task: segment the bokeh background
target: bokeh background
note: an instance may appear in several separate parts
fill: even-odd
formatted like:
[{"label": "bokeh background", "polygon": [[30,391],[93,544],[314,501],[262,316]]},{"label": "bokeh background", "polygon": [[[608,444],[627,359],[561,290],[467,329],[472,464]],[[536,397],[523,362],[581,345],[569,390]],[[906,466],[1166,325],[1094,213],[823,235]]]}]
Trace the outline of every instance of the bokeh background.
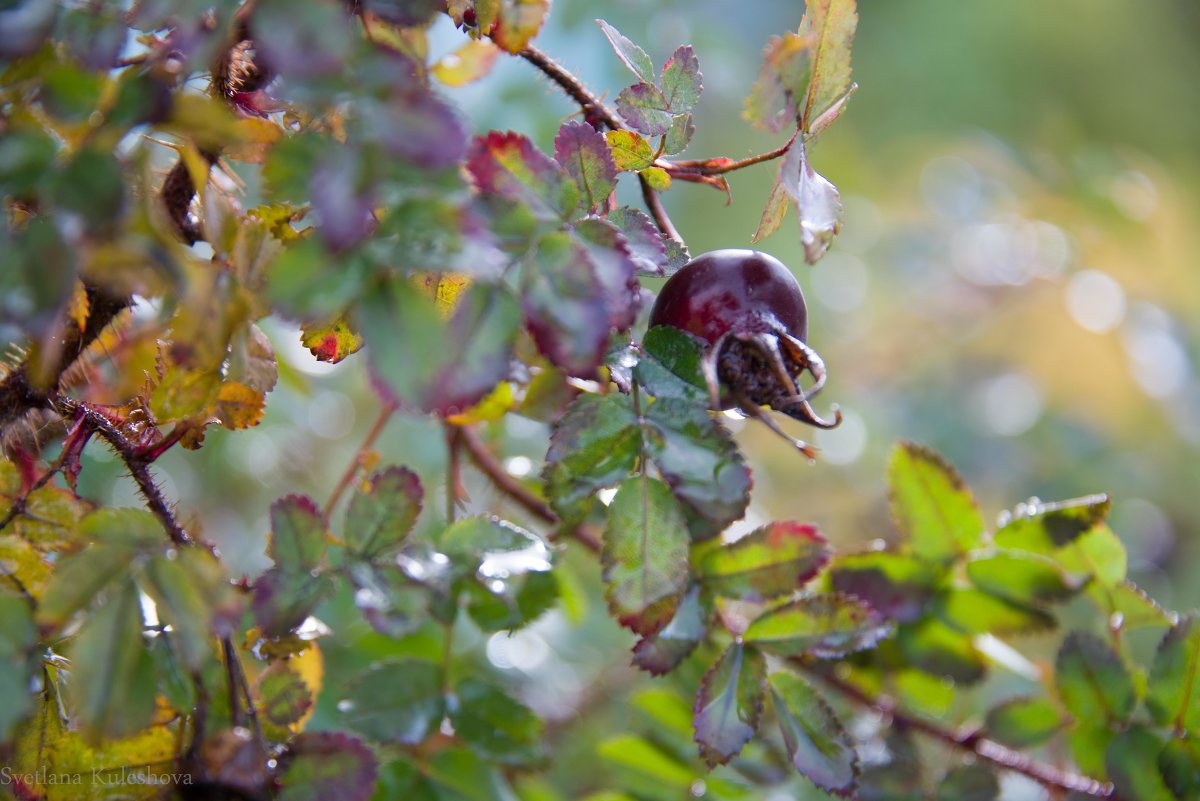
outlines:
[{"label": "bokeh background", "polygon": [[[1112,526],[1128,546],[1132,578],[1172,609],[1200,606],[1200,582],[1191,580],[1200,562],[1200,322],[1200,6],[1192,0],[1074,0],[965,3],[955,0],[861,0],[853,73],[860,86],[843,117],[809,149],[813,165],[840,188],[846,209],[843,233],[818,267],[804,266],[795,219],[759,246],[792,265],[809,299],[812,344],[824,355],[832,377],[816,408],[838,403],[846,417],[841,429],[817,435],[789,422],[788,429],[821,445],[824,457],[813,466],[757,424],[730,422],[755,472],[755,495],[745,526],[783,517],[814,522],[835,542],[848,547],[890,535],[883,478],[890,447],[900,438],[926,442],[958,464],[989,518],[1035,495],[1047,501],[1106,491],[1115,498]],[[267,504],[284,492],[308,492],[324,500],[378,412],[359,356],[333,368],[316,362],[300,345],[294,327],[273,320],[267,326],[285,365],[263,424],[248,432],[213,431],[199,453],[173,453],[159,463],[166,490],[221,548],[232,565],[252,575],[262,568]],[[745,157],[782,143],[741,121],[740,111],[768,37],[798,25],[802,2],[683,0],[675,2],[558,0],[538,44],[609,99],[631,79],[592,20],[603,16],[645,47],[659,66],[679,43],[694,43],[706,84],[688,157]],[[633,713],[607,708],[637,681],[624,667],[631,638],[581,599],[596,588],[595,564],[582,559],[567,565],[578,596],[525,632],[486,639],[464,631],[480,661],[527,689],[526,700],[551,717],[586,710],[598,732],[636,726]],[[573,106],[524,62],[509,58],[481,83],[451,92],[477,128],[519,129],[547,148]],[[667,194],[667,206],[694,254],[721,247],[748,247],[775,172],[773,163],[731,175],[733,203],[712,189],[680,184]],[[399,417],[379,441],[384,461],[408,464],[423,474],[430,500],[424,526],[438,525],[446,460],[442,432],[425,418]],[[517,418],[491,436],[513,474],[536,476],[547,444],[547,426]],[[84,493],[115,503],[135,503],[132,485],[111,461],[84,469]],[[353,653],[327,652],[332,679],[365,656],[403,649],[363,630]],[[565,740],[580,759],[559,761],[562,782],[585,781],[595,745],[587,737]],[[472,508],[508,509],[482,478],[467,470]],[[447,23],[430,35],[434,57],[462,43]],[[104,449],[92,448],[87,458],[103,462]]]}]

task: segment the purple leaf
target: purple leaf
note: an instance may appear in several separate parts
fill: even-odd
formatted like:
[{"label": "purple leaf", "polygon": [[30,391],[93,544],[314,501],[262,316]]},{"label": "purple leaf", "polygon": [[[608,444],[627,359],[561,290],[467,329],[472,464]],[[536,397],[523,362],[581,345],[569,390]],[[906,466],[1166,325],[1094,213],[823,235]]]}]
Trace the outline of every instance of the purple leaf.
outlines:
[{"label": "purple leaf", "polygon": [[661,78],[662,91],[671,112],[676,115],[682,115],[690,111],[697,104],[703,88],[698,60],[691,45],[683,45],[678,48],[664,65]]},{"label": "purple leaf", "polygon": [[609,317],[595,272],[583,257],[569,233],[555,232],[542,238],[526,262],[522,284],[522,302],[528,327],[539,349],[554,364],[575,375],[592,376],[603,358],[609,338],[610,326]]},{"label": "purple leaf", "polygon": [[640,639],[633,650],[633,664],[656,676],[663,675],[673,670],[691,653],[706,635],[710,610],[698,585],[693,584],[684,597],[670,622],[660,631]]},{"label": "purple leaf", "polygon": [[377,765],[373,752],[361,740],[340,732],[304,732],[292,741],[284,758],[285,767],[279,779],[281,787],[278,797],[282,801],[366,801],[373,793],[377,775]]},{"label": "purple leaf", "polygon": [[442,169],[455,164],[462,158],[467,145],[467,129],[455,109],[433,93],[422,88],[400,93],[389,101],[365,104],[360,108],[367,126],[389,154],[429,169]]},{"label": "purple leaf", "polygon": [[496,196],[528,206],[540,219],[553,220],[558,219],[565,220],[576,207],[579,189],[575,183],[555,161],[539,151],[529,139],[519,133],[491,131],[487,135],[478,137],[472,142],[467,155],[467,168],[481,194]]},{"label": "purple leaf", "polygon": [[589,125],[581,122],[568,122],[561,127],[555,141],[555,159],[576,183],[582,192],[581,203],[585,211],[593,210],[606,201],[615,188],[617,171],[605,137]]},{"label": "purple leaf", "polygon": [[765,696],[766,674],[765,658],[756,650],[736,643],[731,645],[704,675],[695,699],[693,722],[696,742],[700,745],[700,753],[710,768],[718,764],[725,764],[740,752],[757,731],[761,718]]},{"label": "purple leaf", "polygon": [[790,761],[801,774],[826,791],[848,797],[856,786],[859,772],[859,762],[854,746],[843,726],[832,710],[807,682],[789,673],[775,673],[769,679],[775,714],[780,726]]},{"label": "purple leaf", "polygon": [[374,201],[371,180],[364,168],[360,151],[352,147],[339,147],[328,150],[314,170],[309,183],[313,205],[319,224],[317,229],[322,239],[332,252],[337,253],[351,249],[368,236],[374,228],[375,222],[372,212]]},{"label": "purple leaf", "polygon": [[656,86],[650,83],[639,83],[621,90],[617,98],[616,103],[618,110],[627,122],[638,131],[649,136],[655,136],[667,133],[671,125],[673,117],[670,106],[662,91]]},{"label": "purple leaf", "polygon": [[621,206],[609,213],[606,218],[616,226],[624,237],[632,260],[639,272],[660,276],[664,274],[668,265],[667,255],[662,236],[652,221],[643,211],[627,206]]},{"label": "purple leaf", "polygon": [[600,288],[608,315],[609,324],[619,332],[625,331],[633,324],[640,306],[641,298],[636,272],[636,264],[631,255],[627,241],[615,225],[601,218],[589,217],[575,223],[575,240],[592,269]]}]

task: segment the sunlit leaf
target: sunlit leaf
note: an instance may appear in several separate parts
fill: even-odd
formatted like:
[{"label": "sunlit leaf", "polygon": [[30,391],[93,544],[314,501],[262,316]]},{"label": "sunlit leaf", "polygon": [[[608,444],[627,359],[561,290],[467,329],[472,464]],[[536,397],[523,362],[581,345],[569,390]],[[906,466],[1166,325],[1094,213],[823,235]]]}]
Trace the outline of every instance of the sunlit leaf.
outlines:
[{"label": "sunlit leaf", "polygon": [[623,130],[612,130],[605,135],[615,167],[620,170],[631,171],[639,171],[650,166],[654,160],[654,152],[649,143],[638,132]]},{"label": "sunlit leaf", "polygon": [[909,541],[916,556],[935,561],[948,561],[979,545],[985,528],[982,518],[974,498],[959,474],[942,457],[925,447],[905,442],[893,451],[888,471],[892,515],[898,530]]},{"label": "sunlit leaf", "polygon": [[288,747],[279,781],[281,786],[278,798],[282,801],[366,801],[373,794],[377,772],[377,762],[370,748],[356,738],[341,732],[306,732],[297,736]]},{"label": "sunlit leaf", "polygon": [[754,620],[744,633],[743,640],[773,654],[788,656],[807,654],[820,658],[832,658],[871,647],[890,632],[890,627],[862,601],[854,597],[834,593],[805,596],[770,609]]},{"label": "sunlit leaf", "polygon": [[652,633],[666,624],[673,615],[685,589],[688,573],[688,534],[682,511],[666,484],[644,476],[629,479],[622,483],[608,509],[602,556],[605,595],[611,610],[622,624],[643,635]]},{"label": "sunlit leaf", "polygon": [[1070,633],[1063,642],[1055,664],[1055,682],[1064,706],[1077,721],[1110,721],[1114,723],[1124,722],[1133,712],[1138,700],[1132,676],[1118,654],[1100,638],[1087,632],[1076,631]]},{"label": "sunlit leaf", "polygon": [[803,128],[807,130],[812,122],[842,96],[850,86],[851,64],[851,46],[858,20],[855,0],[813,0],[808,3],[797,34],[811,42],[811,81],[801,115]]},{"label": "sunlit leaf", "polygon": [[1159,754],[1157,766],[1162,775],[1164,782],[1177,798],[1191,798],[1200,794],[1200,740],[1193,736],[1171,739]]},{"label": "sunlit leaf", "polygon": [[963,632],[973,634],[991,633],[999,635],[1036,632],[1051,629],[1056,625],[1054,617],[1042,609],[1013,603],[977,590],[962,588],[945,590],[933,603],[935,613],[947,624]]},{"label": "sunlit leaf", "polygon": [[758,227],[752,237],[753,242],[758,242],[774,233],[780,226],[790,207],[790,195],[781,181],[777,180],[768,196]]},{"label": "sunlit leaf", "polygon": [[652,62],[643,49],[624,36],[613,26],[601,19],[596,19],[599,26],[621,60],[635,75],[641,81],[647,83],[654,83],[655,77],[655,70]]},{"label": "sunlit leaf", "polygon": [[520,765],[538,761],[544,757],[542,742],[542,723],[533,712],[494,686],[475,679],[466,679],[457,686],[449,702],[448,716],[457,736],[479,756],[494,763]]},{"label": "sunlit leaf", "polygon": [[660,84],[668,106],[674,115],[682,115],[692,110],[698,101],[702,91],[702,76],[699,69],[699,62],[691,45],[683,45],[676,49],[663,66]]},{"label": "sunlit leaf", "polygon": [[933,596],[943,578],[943,569],[911,555],[886,551],[870,551],[862,553],[838,554],[827,572],[832,589],[856,596],[868,602],[875,610],[889,619],[904,622],[916,620],[922,615],[928,602]]},{"label": "sunlit leaf", "polygon": [[838,795],[848,795],[856,786],[859,770],[859,761],[852,742],[843,725],[828,705],[806,681],[792,674],[779,672],[769,676],[774,711],[782,732],[790,761],[797,770],[820,788]]},{"label": "sunlit leaf", "polygon": [[1066,724],[1063,715],[1049,699],[1038,697],[1019,697],[1004,702],[989,710],[984,730],[989,738],[1015,748],[1026,748],[1039,745],[1049,739]]},{"label": "sunlit leaf", "polygon": [[656,633],[641,638],[633,650],[633,663],[653,675],[662,675],[673,670],[694,651],[707,633],[708,621],[711,611],[698,584],[694,584],[685,594],[669,623]]},{"label": "sunlit leaf", "polygon": [[347,509],[343,539],[349,552],[371,558],[399,544],[412,528],[422,508],[423,490],[417,475],[406,468],[393,466],[373,474],[363,487],[357,489]]},{"label": "sunlit leaf", "polygon": [[994,537],[995,544],[999,547],[1050,555],[1058,548],[1071,543],[1100,523],[1106,518],[1111,507],[1111,501],[1107,495],[1094,495],[1070,500],[1022,507],[1014,518],[996,531]]},{"label": "sunlit leaf", "polygon": [[758,601],[795,591],[819,573],[831,556],[831,548],[814,526],[783,520],[763,526],[729,545],[709,551],[698,566],[698,575],[705,585],[718,594]]},{"label": "sunlit leaf", "polygon": [[585,211],[594,209],[607,201],[608,197],[615,189],[617,170],[605,138],[590,125],[580,122],[568,122],[561,127],[555,139],[555,158],[580,189],[580,203]]},{"label": "sunlit leaf", "polygon": [[431,71],[438,80],[449,86],[461,86],[483,78],[489,73],[496,62],[500,52],[491,42],[482,39],[469,41],[440,59],[432,66]]},{"label": "sunlit leaf", "polygon": [[302,329],[301,342],[320,361],[335,364],[361,349],[363,342],[362,337],[343,319],[339,318],[316,325],[307,325]]},{"label": "sunlit leaf", "polygon": [[1153,626],[1160,627],[1169,627],[1172,623],[1172,616],[1155,601],[1142,589],[1128,579],[1111,587],[1100,585],[1089,587],[1089,595],[1100,611],[1106,615],[1110,626],[1124,630]]},{"label": "sunlit leaf", "polygon": [[218,392],[215,413],[224,427],[234,431],[256,426],[260,421],[264,412],[265,400],[263,393],[236,382],[227,382],[222,384]]},{"label": "sunlit leaf", "polygon": [[1154,720],[1162,725],[1194,730],[1200,727],[1200,687],[1196,681],[1200,672],[1200,620],[1195,613],[1185,616],[1165,634],[1159,645],[1150,674],[1146,702]]},{"label": "sunlit leaf", "polygon": [[390,661],[376,664],[349,682],[347,696],[339,706],[344,724],[373,739],[408,745],[418,744],[436,730],[444,716],[445,704],[442,692],[442,670],[436,663],[408,659]]},{"label": "sunlit leaf", "polygon": [[812,69],[812,38],[795,33],[788,33],[781,37],[771,37],[766,48],[758,77],[745,101],[744,117],[757,127],[776,133],[790,122],[798,122],[799,111],[805,103]]},{"label": "sunlit leaf", "polygon": [[951,628],[936,618],[927,617],[917,622],[900,625],[897,629],[897,642],[900,652],[908,663],[932,675],[948,677],[961,684],[969,684],[982,679],[986,671],[986,663],[970,636]]},{"label": "sunlit leaf", "polygon": [[1078,574],[1091,575],[1094,579],[1087,589],[1090,594],[1119,585],[1127,575],[1128,557],[1122,541],[1107,525],[1099,524],[1081,536],[1056,550],[1052,556],[1065,570]]},{"label": "sunlit leaf", "polygon": [[754,737],[760,723],[765,695],[766,667],[764,658],[756,651],[735,643],[725,651],[704,675],[696,695],[694,720],[695,738],[700,747],[700,753],[710,767],[726,763],[740,752],[747,742]]},{"label": "sunlit leaf", "polygon": [[999,551],[974,557],[966,563],[966,573],[975,587],[994,596],[1019,604],[1036,604],[1066,600],[1078,592],[1087,581],[1088,576],[1071,575],[1053,561],[1039,555],[1016,551]]},{"label": "sunlit leaf", "polygon": [[695,778],[693,772],[683,763],[644,739],[632,734],[621,734],[604,740],[597,748],[597,752],[604,761],[635,780],[658,787],[666,786],[681,793],[688,792]]}]

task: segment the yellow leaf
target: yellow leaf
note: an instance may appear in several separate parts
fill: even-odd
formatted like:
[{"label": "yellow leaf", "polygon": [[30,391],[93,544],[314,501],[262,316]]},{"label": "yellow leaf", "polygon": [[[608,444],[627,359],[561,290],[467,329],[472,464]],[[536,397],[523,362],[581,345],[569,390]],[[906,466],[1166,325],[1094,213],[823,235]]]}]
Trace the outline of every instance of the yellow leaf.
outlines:
[{"label": "yellow leaf", "polygon": [[657,190],[664,190],[669,189],[671,182],[671,177],[666,171],[658,167],[651,167],[641,170],[639,174],[646,179],[651,188]]},{"label": "yellow leaf", "polygon": [[447,273],[438,274],[434,273],[418,273],[413,275],[413,281],[432,298],[434,298],[437,309],[443,318],[448,318],[452,313],[461,295],[470,285],[471,279],[465,276]]},{"label": "yellow leaf", "polygon": [[[314,700],[318,697],[323,686],[324,670],[322,655],[317,641],[307,641],[307,647],[287,660],[289,666],[302,680],[309,690]],[[288,727],[294,732],[302,732],[315,711],[315,702],[304,715],[297,721]]]},{"label": "yellow leaf", "polygon": [[344,319],[340,318],[320,324],[303,327],[301,342],[320,361],[336,364],[362,348],[363,338],[348,325]]},{"label": "yellow leaf", "polygon": [[232,160],[254,163],[262,163],[273,144],[283,138],[284,134],[282,127],[271,120],[255,117],[238,120],[237,124],[240,143],[225,150],[223,155]]},{"label": "yellow leaf", "polygon": [[444,56],[432,67],[433,74],[444,84],[451,86],[461,86],[477,80],[487,75],[495,63],[501,51],[487,40],[480,39],[469,41],[455,51]]},{"label": "yellow leaf", "polygon": [[77,327],[82,332],[85,328],[90,312],[90,301],[82,282],[77,281],[67,308],[67,316]]},{"label": "yellow leaf", "polygon": [[448,422],[458,425],[464,425],[481,422],[489,422],[501,419],[516,406],[516,399],[512,384],[506,381],[502,381],[486,396],[473,406],[458,414],[451,415],[446,418]]},{"label": "yellow leaf", "polygon": [[258,425],[262,417],[265,401],[264,394],[235,381],[222,384],[218,393],[216,414],[224,427],[234,431]]}]

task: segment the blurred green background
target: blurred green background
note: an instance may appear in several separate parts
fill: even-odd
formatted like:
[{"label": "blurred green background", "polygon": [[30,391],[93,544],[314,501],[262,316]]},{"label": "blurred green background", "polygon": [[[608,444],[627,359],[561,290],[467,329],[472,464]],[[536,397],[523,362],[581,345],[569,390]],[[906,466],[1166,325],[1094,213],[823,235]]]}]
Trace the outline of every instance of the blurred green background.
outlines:
[{"label": "blurred green background", "polygon": [[[812,344],[825,358],[832,377],[816,409],[838,403],[847,419],[835,432],[787,429],[822,446],[824,457],[813,466],[759,425],[731,422],[755,473],[755,495],[745,527],[781,517],[812,522],[842,547],[890,536],[883,477],[890,447],[900,437],[928,443],[957,463],[990,518],[1032,496],[1053,500],[1106,491],[1115,498],[1113,526],[1129,548],[1131,577],[1172,609],[1200,606],[1200,585],[1188,579],[1200,560],[1200,383],[1196,357],[1200,339],[1200,91],[1200,5],[1191,0],[1074,0],[965,3],[955,0],[862,0],[853,74],[860,85],[844,116],[809,149],[814,167],[839,187],[847,210],[843,233],[817,268],[804,266],[795,219],[759,246],[793,266],[809,299]],[[200,453],[172,453],[159,464],[166,490],[236,565],[252,574],[261,568],[268,502],[287,491],[326,497],[378,412],[359,356],[333,368],[314,362],[288,324],[267,326],[287,366],[262,426],[247,432],[212,431]],[[604,16],[661,62],[680,42],[694,43],[706,83],[689,157],[743,157],[775,147],[783,140],[752,130],[739,116],[768,37],[798,25],[804,7],[799,2],[559,2],[537,43],[610,100],[630,78],[592,20]],[[633,638],[607,621],[598,605],[574,619],[567,604],[525,633],[476,641],[478,656],[519,684],[539,687],[532,704],[550,716],[588,704],[596,676],[610,695],[633,680],[623,667]],[[575,110],[554,88],[518,59],[506,59],[482,83],[451,92],[478,128],[513,128],[548,148],[560,122]],[[748,247],[775,172],[773,163],[731,175],[733,202],[711,189],[679,184],[667,194],[667,206],[694,254],[721,247]],[[414,466],[425,479],[429,501],[423,525],[438,525],[446,458],[440,429],[424,418],[400,417],[380,441],[384,459]],[[518,418],[492,436],[512,473],[536,476],[547,444],[547,426]],[[132,486],[113,463],[84,471],[86,494],[134,504]],[[481,477],[467,470],[472,509],[509,510]],[[431,33],[433,56],[453,50],[463,39],[447,22]],[[585,591],[596,583],[595,565],[581,558],[571,571]],[[395,648],[364,631],[355,657]],[[329,653],[331,674],[338,675],[338,653]]]}]

